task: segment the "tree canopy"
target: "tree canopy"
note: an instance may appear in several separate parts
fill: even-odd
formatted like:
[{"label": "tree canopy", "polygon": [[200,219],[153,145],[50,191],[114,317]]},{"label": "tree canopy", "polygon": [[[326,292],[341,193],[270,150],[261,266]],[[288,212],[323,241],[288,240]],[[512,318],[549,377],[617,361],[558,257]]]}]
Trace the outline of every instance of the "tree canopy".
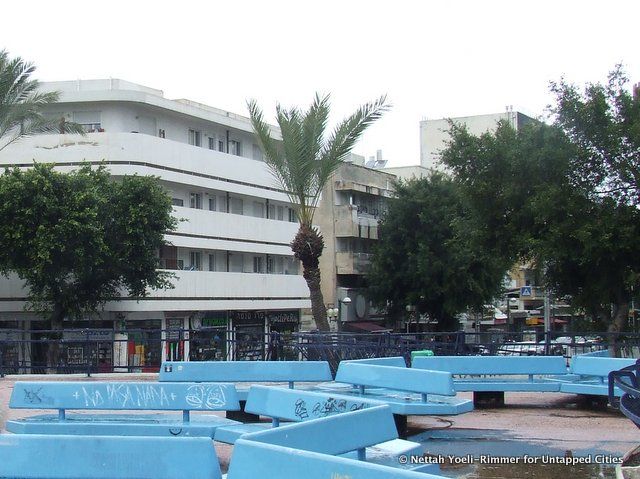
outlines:
[{"label": "tree canopy", "polygon": [[329,325],[326,315],[326,309],[320,287],[319,259],[324,248],[323,236],[313,227],[313,217],[321,192],[331,175],[338,167],[367,128],[380,117],[388,108],[385,97],[359,107],[354,113],[339,123],[330,135],[326,134],[330,110],[329,97],[316,95],[313,102],[306,112],[294,107],[286,109],[277,104],[276,117],[282,138],[280,142],[271,137],[271,129],[264,120],[262,111],[255,100],[251,100],[248,104],[252,125],[267,165],[288,195],[296,212],[300,225],[299,231],[291,245],[295,257],[302,262],[304,276],[309,288],[313,314],[318,330],[329,331]]},{"label": "tree canopy", "polygon": [[551,84],[558,103],[553,108],[555,122],[552,126],[540,122],[527,125],[517,131],[505,123],[499,124],[495,132],[476,136],[469,134],[463,126],[452,125],[450,146],[442,153],[442,160],[450,169],[467,198],[478,229],[487,224],[483,242],[488,252],[512,261],[533,260],[544,274],[547,283],[557,295],[570,295],[573,304],[594,317],[601,318],[614,330],[620,330],[625,322],[632,293],[638,287],[640,218],[637,207],[638,192],[635,172],[639,165],[638,100],[623,88],[624,76],[619,68],[611,74],[607,85],[590,84],[581,95],[578,88],[563,81]]},{"label": "tree canopy", "polygon": [[500,291],[502,280],[510,264],[495,257],[481,247],[469,222],[465,200],[458,185],[442,174],[435,173],[428,178],[416,179],[397,184],[396,197],[390,201],[388,210],[384,215],[379,226],[380,238],[376,247],[368,280],[370,297],[380,306],[387,307],[392,313],[399,314],[408,305],[415,306],[418,314],[426,314],[432,319],[438,321],[439,330],[457,330],[456,315],[470,308],[478,308],[495,298]]},{"label": "tree canopy", "polygon": [[145,297],[148,288],[163,288],[171,286],[169,273],[158,270],[157,249],[165,244],[164,233],[175,227],[170,199],[155,177],[126,176],[114,181],[104,167],[92,168],[87,164],[69,173],[56,172],[50,165],[36,163],[26,171],[18,168],[7,169],[0,179],[0,245],[0,272],[6,275],[14,271],[29,287],[29,308],[50,315],[53,329],[61,329],[63,318],[76,318],[97,310],[106,301],[119,298],[124,290],[133,297]]}]

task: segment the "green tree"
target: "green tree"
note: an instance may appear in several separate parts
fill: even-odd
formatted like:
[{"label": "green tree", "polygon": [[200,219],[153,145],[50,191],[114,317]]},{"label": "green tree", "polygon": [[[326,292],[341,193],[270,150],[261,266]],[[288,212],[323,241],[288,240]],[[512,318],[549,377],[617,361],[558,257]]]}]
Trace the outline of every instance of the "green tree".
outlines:
[{"label": "green tree", "polygon": [[42,106],[58,101],[59,96],[58,92],[37,92],[39,84],[37,80],[30,78],[36,67],[18,57],[11,59],[5,50],[0,50],[0,150],[22,137],[43,132],[78,133],[84,133],[81,126],[61,119],[47,119],[42,115]]},{"label": "green tree", "polygon": [[442,174],[435,173],[429,177],[397,184],[396,197],[390,201],[389,207],[380,224],[380,238],[376,246],[368,279],[370,296],[381,307],[387,306],[393,316],[401,313],[406,305],[415,305],[418,313],[425,313],[438,321],[439,330],[456,330],[458,326],[455,316],[470,307],[477,308],[496,297],[500,290],[502,281],[510,264],[494,257],[481,248],[470,226],[465,200],[458,185]]},{"label": "green tree", "polygon": [[[155,177],[126,176],[114,182],[104,167],[95,168],[85,165],[70,173],[55,172],[52,165],[36,164],[28,170],[7,169],[0,179],[0,252],[0,272],[6,275],[13,271],[24,281],[29,290],[28,308],[49,316],[52,330],[62,330],[64,318],[78,318],[95,311],[106,301],[119,299],[125,290],[133,298],[146,296],[148,288],[170,288],[171,273],[159,271],[158,249],[165,244],[164,233],[175,227],[170,198]],[[49,356],[55,365],[57,358]]]},{"label": "green tree", "polygon": [[276,115],[282,139],[278,141],[272,138],[270,126],[264,121],[262,111],[254,100],[249,101],[248,106],[252,124],[267,165],[288,195],[294,206],[300,225],[299,231],[291,244],[295,257],[303,263],[303,274],[309,288],[314,320],[319,330],[328,331],[329,325],[326,316],[326,310],[320,286],[321,279],[318,265],[324,246],[323,238],[313,225],[314,212],[322,190],[331,175],[337,168],[369,125],[379,118],[388,108],[385,97],[360,107],[356,112],[338,124],[332,134],[326,137],[326,129],[330,111],[329,96],[316,96],[307,112],[296,108],[286,109],[277,104]]},{"label": "green tree", "polygon": [[628,78],[619,64],[609,75],[607,83],[586,84],[582,92],[579,87],[564,80],[551,83],[551,91],[556,95],[556,103],[551,109],[555,117],[555,124],[562,129],[576,148],[576,152],[571,165],[572,183],[578,188],[596,197],[611,197],[622,203],[640,204],[640,91],[631,92],[628,86]]},{"label": "green tree", "polygon": [[470,135],[463,127],[453,125],[451,129],[452,140],[442,156],[444,163],[449,166],[468,200],[477,230],[483,231],[482,225],[487,225],[482,234],[484,248],[492,254],[514,262],[532,260],[544,273],[547,284],[559,295],[570,295],[574,305],[607,322],[611,331],[618,331],[623,327],[632,290],[637,287],[640,250],[637,240],[640,224],[636,208],[619,202],[620,197],[594,193],[590,185],[598,173],[588,174],[589,168],[584,159],[584,145],[565,133],[561,125],[551,126],[542,123],[530,124],[517,131],[502,122],[495,132],[477,136]]}]

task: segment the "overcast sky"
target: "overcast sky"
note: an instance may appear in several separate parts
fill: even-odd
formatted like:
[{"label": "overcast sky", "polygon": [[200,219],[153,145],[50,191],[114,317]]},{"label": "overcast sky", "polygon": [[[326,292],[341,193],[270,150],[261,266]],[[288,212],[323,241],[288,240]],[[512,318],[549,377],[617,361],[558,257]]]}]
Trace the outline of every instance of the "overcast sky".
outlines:
[{"label": "overcast sky", "polygon": [[277,101],[285,105],[308,105],[315,91],[332,94],[334,121],[352,112],[360,104],[387,93],[394,109],[367,132],[353,151],[368,157],[380,148],[391,166],[419,164],[419,120],[505,111],[506,104],[530,114],[539,115],[551,101],[547,83],[563,76],[575,83],[604,80],[616,63],[622,62],[632,82],[640,82],[639,1],[514,0],[510,1],[352,0],[288,1],[280,0],[184,1],[36,1],[27,2],[3,2],[0,47],[37,64],[36,77],[43,81],[102,78],[119,78],[163,90],[166,98],[185,98],[246,115],[246,99],[256,97],[270,119]]}]

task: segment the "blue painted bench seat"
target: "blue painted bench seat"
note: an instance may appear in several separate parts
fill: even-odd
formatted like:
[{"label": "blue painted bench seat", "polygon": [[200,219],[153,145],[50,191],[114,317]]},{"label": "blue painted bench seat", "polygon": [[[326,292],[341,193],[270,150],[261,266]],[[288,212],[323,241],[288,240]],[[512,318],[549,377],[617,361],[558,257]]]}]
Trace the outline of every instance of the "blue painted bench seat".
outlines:
[{"label": "blue painted bench seat", "polygon": [[[96,435],[169,436],[201,436],[213,438],[217,427],[232,424],[236,422],[213,414],[189,414],[193,412],[207,412],[233,410],[239,410],[239,402],[233,384],[158,383],[146,382],[83,382],[15,382],[9,405],[13,409],[58,410],[57,414],[38,415],[6,421],[6,429],[10,432],[21,434]],[[121,411],[144,411],[180,411],[181,415],[171,414],[123,414]],[[93,411],[120,411],[116,414],[94,414]],[[68,414],[67,410],[81,410],[85,413]]]},{"label": "blue painted bench seat", "polygon": [[[373,407],[292,424],[246,435],[236,442],[229,468],[228,479],[262,478],[275,477],[287,479],[303,477],[307,479],[348,478],[352,479],[365,478],[370,479],[395,477],[402,478],[442,479],[441,476],[432,475],[375,464],[366,461],[366,448],[395,435],[395,426],[389,406],[375,406]],[[355,459],[343,455],[356,450]]]},{"label": "blue painted bench seat", "polygon": [[[256,385],[251,387],[245,410],[250,413],[271,418],[271,423],[249,423],[219,427],[216,431],[215,440],[223,443],[234,444],[240,437],[254,432],[263,431],[293,422],[299,422],[384,405],[384,403],[350,396],[345,396],[301,390]],[[392,434],[379,444],[374,445],[366,449],[367,460],[372,462],[398,466],[398,456],[404,454],[421,454],[423,449],[421,444],[396,438],[398,433],[394,430]]]},{"label": "blue painted bench seat", "polygon": [[484,405],[488,402],[499,405],[504,405],[504,392],[560,392],[560,385],[546,379],[552,376],[567,375],[566,361],[560,356],[431,356],[429,357],[415,357],[411,368],[444,371],[454,374],[454,386],[456,391],[472,391],[474,395],[474,402],[477,406]]},{"label": "blue painted bench seat", "polygon": [[0,436],[0,477],[5,478],[56,479],[172,479],[179,478],[202,479],[220,479],[221,475],[218,458],[209,438],[202,438],[121,437],[107,436],[25,435],[5,434]]},{"label": "blue painted bench seat", "polygon": [[239,401],[246,401],[250,385],[257,383],[284,383],[293,389],[298,382],[318,382],[331,381],[333,377],[328,362],[324,361],[235,361],[173,362],[169,361],[162,364],[159,376],[159,382],[213,382],[236,383],[249,383],[245,385],[236,385]]},{"label": "blue painted bench seat", "polygon": [[[630,358],[618,358],[578,355],[573,357],[570,370],[570,374],[564,377],[553,378],[559,384],[561,392],[591,396],[609,396],[608,381],[609,373],[623,368],[635,364],[636,359]],[[620,397],[623,391],[616,387],[613,392],[613,396]]]},{"label": "blue painted bench seat", "polygon": [[472,411],[473,405],[471,401],[455,397],[455,391],[451,374],[445,372],[421,370],[380,364],[405,364],[402,358],[384,358],[385,361],[375,363],[360,361],[344,361],[340,363],[334,383],[318,385],[318,390],[330,390],[339,394],[348,394],[380,401],[390,406],[393,413],[400,416],[415,415],[452,415]]}]

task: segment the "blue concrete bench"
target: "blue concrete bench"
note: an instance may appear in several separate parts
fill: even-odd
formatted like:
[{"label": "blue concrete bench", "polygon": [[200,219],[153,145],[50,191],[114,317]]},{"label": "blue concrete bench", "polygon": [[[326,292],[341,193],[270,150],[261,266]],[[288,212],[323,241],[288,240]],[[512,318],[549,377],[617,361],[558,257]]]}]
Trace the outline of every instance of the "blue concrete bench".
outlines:
[{"label": "blue concrete bench", "polygon": [[120,437],[110,436],[22,435],[6,434],[0,437],[0,478],[63,479],[89,478],[104,479],[172,479],[179,478],[202,479],[220,479],[221,475],[218,458],[209,438]]},{"label": "blue concrete bench", "polygon": [[[9,432],[27,434],[89,435],[170,436],[201,436],[213,438],[217,427],[236,423],[215,415],[189,414],[193,411],[213,412],[239,409],[239,403],[234,386],[230,384],[158,383],[146,382],[84,382],[16,382],[8,406],[13,409],[58,410],[57,414],[48,414],[7,421],[6,428]],[[182,411],[181,417],[174,414],[88,414],[84,413],[68,414],[66,410],[106,411]]]},{"label": "blue concrete bench", "polygon": [[212,361],[208,362],[166,362],[162,364],[159,377],[160,382],[168,381],[173,382],[206,382],[249,383],[245,385],[235,385],[240,402],[240,413],[227,413],[228,418],[246,421],[257,421],[255,416],[244,413],[244,405],[246,401],[250,385],[257,383],[286,383],[292,390],[297,382],[316,382],[331,381],[333,377],[328,362],[324,361]]},{"label": "blue concrete bench", "polygon": [[[609,386],[608,381],[609,373],[623,368],[635,364],[636,359],[628,358],[628,359],[605,357],[577,355],[573,357],[570,369],[570,374],[564,377],[555,378],[560,386],[560,391],[564,393],[576,394],[583,395],[582,400],[588,404],[601,407],[605,405],[609,394]],[[620,397],[622,392],[619,388],[615,388],[612,392],[615,397]]]},{"label": "blue concrete bench", "polygon": [[[455,397],[455,391],[451,374],[445,372],[420,370],[397,366],[404,363],[402,358],[387,358],[381,363],[372,363],[365,361],[344,361],[340,363],[334,383],[318,385],[317,390],[343,394],[356,395],[365,399],[377,400],[389,405],[394,415],[400,436],[406,436],[406,423],[408,415],[455,415],[471,411],[474,407],[471,401]],[[378,364],[397,364],[392,366]]]},{"label": "blue concrete bench", "polygon": [[[304,477],[306,479],[374,479],[401,478],[444,479],[440,476],[395,468],[366,462],[366,447],[378,443],[395,434],[395,427],[389,406],[378,406],[369,408],[302,422],[245,435],[235,443],[228,474],[228,479],[249,479],[275,477],[283,479]],[[356,459],[342,456],[354,450]]]},{"label": "blue concrete bench", "polygon": [[454,375],[454,386],[456,391],[472,391],[474,395],[474,402],[475,406],[498,405],[504,405],[504,392],[560,392],[560,385],[554,382],[547,381],[546,378],[553,376],[566,375],[567,370],[564,358],[560,356],[431,356],[415,358],[412,365],[413,369],[424,369],[449,372]]},{"label": "blue concrete bench", "polygon": [[[300,422],[349,412],[384,405],[380,402],[347,395],[335,395],[296,389],[290,389],[257,385],[251,387],[245,409],[247,412],[271,418],[270,424],[265,422],[241,424],[220,427],[216,431],[215,440],[224,443],[233,444],[241,437],[247,434],[290,424],[292,422]],[[398,456],[405,454],[421,454],[423,448],[421,444],[396,438],[398,433],[394,430],[384,441],[367,449],[367,457],[370,462],[385,464],[398,465]]]}]

